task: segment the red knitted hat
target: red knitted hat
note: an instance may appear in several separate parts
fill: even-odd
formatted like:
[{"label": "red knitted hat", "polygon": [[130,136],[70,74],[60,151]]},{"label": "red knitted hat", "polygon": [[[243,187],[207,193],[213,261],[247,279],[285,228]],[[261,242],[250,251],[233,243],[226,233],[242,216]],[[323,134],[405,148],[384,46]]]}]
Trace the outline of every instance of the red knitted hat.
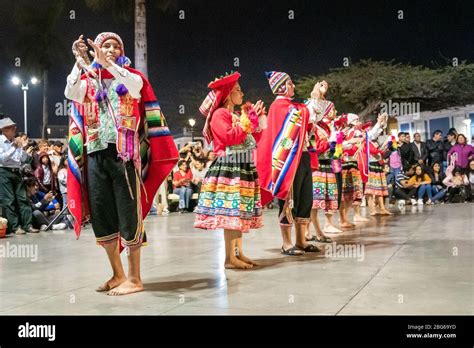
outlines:
[{"label": "red knitted hat", "polygon": [[224,77],[217,78],[209,83],[208,87],[212,89],[208,94],[201,105],[199,110],[205,117],[209,117],[216,109],[220,107],[223,101],[227,98],[240,77],[241,76],[237,71],[228,75],[222,76]]},{"label": "red knitted hat", "polygon": [[210,123],[211,117],[214,111],[219,108],[226,99],[230,94],[233,88],[237,82],[241,75],[237,72],[236,72],[217,78],[208,84],[208,87],[212,89],[208,94],[201,105],[199,110],[206,118],[206,122],[203,130],[203,134],[209,144],[212,141],[213,137],[210,127]]}]

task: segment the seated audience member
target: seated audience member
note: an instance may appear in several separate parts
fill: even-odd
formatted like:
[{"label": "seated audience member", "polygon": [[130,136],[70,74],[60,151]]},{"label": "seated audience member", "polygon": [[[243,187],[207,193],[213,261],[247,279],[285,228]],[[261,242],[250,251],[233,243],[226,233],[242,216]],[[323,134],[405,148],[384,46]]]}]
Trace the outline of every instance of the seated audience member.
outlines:
[{"label": "seated audience member", "polygon": [[192,174],[191,170],[189,170],[188,163],[184,160],[180,160],[178,163],[178,170],[174,173],[173,178],[173,182],[174,194],[179,195],[179,203],[178,212],[181,214],[188,210],[191,197],[193,192],[191,188]]},{"label": "seated audience member", "polygon": [[442,171],[442,167],[439,162],[435,162],[431,168],[430,176],[431,180],[431,184],[432,202],[436,204],[437,203],[441,202],[446,194],[447,189],[443,182],[445,175]]},{"label": "seated audience member", "polygon": [[[59,202],[55,199],[53,193],[49,192],[45,194],[39,190],[39,186],[36,178],[30,177],[25,180],[25,184],[29,201],[33,212],[33,226],[43,231],[44,231],[49,224],[59,212],[60,210]],[[53,225],[52,224],[52,229],[57,230],[67,229],[67,225],[64,223],[58,223]]]},{"label": "seated audience member", "polygon": [[448,188],[447,195],[447,201],[451,203],[463,203],[467,200],[468,196],[468,191],[469,181],[467,175],[463,174],[461,168],[456,168],[455,169],[453,165],[449,165],[446,172],[446,177],[443,181],[443,184]]},{"label": "seated audience member", "polygon": [[413,187],[417,189],[418,200],[417,205],[423,205],[423,198],[427,195],[428,197],[427,204],[431,204],[432,195],[431,192],[431,179],[428,174],[427,175],[421,165],[415,165],[415,173],[408,182],[408,187]]},{"label": "seated audience member", "polygon": [[414,166],[410,166],[408,165],[403,172],[399,172],[395,180],[394,196],[399,200],[399,208],[401,209],[405,206],[406,202],[410,201],[412,205],[416,205],[418,201],[414,198],[417,190],[415,187],[409,187],[408,182],[410,178],[414,175]]}]

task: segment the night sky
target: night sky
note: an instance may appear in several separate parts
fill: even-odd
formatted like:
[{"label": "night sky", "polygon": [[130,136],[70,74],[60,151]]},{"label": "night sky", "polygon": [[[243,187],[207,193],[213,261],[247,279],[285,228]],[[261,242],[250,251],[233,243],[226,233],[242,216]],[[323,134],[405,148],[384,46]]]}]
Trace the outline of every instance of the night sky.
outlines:
[{"label": "night sky", "polygon": [[[444,58],[456,58],[474,63],[474,1],[323,1],[231,1],[177,0],[177,5],[166,13],[162,13],[149,3],[147,10],[148,56],[149,77],[173,132],[179,132],[189,117],[201,118],[191,95],[204,98],[208,91],[205,85],[216,76],[231,70],[237,70],[242,74],[241,85],[252,96],[259,95],[265,100],[271,100],[271,94],[264,74],[265,70],[282,70],[293,76],[317,75],[342,66],[343,58],[348,56],[353,63],[366,58],[432,66],[434,62],[445,64]],[[11,13],[15,6],[26,1],[0,0],[0,111],[18,121],[19,129],[23,129],[23,101],[21,89],[12,85],[10,79],[12,75],[22,76],[24,69],[14,68],[16,26]],[[58,30],[67,49],[81,33],[93,39],[101,31],[115,31],[124,39],[126,55],[133,59],[133,19],[128,23],[114,21],[111,15],[94,13],[86,8],[83,1],[65,1],[65,13]],[[67,124],[67,117],[55,116],[55,104],[64,100],[63,92],[67,75],[75,62],[70,52],[66,59],[58,59],[54,70],[50,72],[50,87],[48,93],[50,104],[50,124]],[[42,85],[31,87],[28,96],[29,133],[34,137],[39,137],[42,108]],[[180,104],[186,105],[186,115],[180,115],[177,110]],[[76,11],[76,20],[69,20],[68,12],[72,9]],[[178,18],[178,10],[185,10],[185,21]],[[294,10],[295,20],[288,20],[288,10]],[[404,20],[397,19],[399,9],[404,12]],[[233,66],[235,56],[240,59],[240,67]],[[54,43],[44,49],[56,49]]]}]

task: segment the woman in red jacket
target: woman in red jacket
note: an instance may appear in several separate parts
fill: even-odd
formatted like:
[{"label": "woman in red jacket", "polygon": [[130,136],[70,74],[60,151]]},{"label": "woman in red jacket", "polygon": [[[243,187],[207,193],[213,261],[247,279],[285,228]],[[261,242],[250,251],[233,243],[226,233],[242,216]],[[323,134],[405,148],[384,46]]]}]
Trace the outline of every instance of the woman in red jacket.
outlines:
[{"label": "woman in red jacket", "polygon": [[204,134],[209,142],[213,140],[214,148],[217,157],[210,166],[202,184],[197,207],[194,227],[212,230],[220,228],[224,229],[226,255],[224,268],[248,269],[257,264],[245,256],[242,247],[242,232],[262,227],[262,210],[258,174],[252,159],[252,152],[260,138],[261,127],[259,125],[259,117],[266,113],[261,100],[254,105],[247,103],[241,108],[242,114],[238,115],[234,108],[242,104],[244,95],[238,82],[240,74],[236,72],[213,81],[208,85],[212,90],[201,105],[200,112],[207,117]]}]

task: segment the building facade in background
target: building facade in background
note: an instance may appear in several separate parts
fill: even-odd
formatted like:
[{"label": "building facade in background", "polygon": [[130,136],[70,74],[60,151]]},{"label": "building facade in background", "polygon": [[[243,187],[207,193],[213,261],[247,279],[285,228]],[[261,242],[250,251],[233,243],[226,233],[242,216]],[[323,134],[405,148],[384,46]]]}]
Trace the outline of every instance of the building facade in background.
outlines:
[{"label": "building facade in background", "polygon": [[457,132],[465,135],[469,143],[474,143],[474,105],[466,105],[468,106],[454,107],[433,112],[431,111],[426,111],[414,114],[410,114],[396,117],[398,130],[410,133],[412,135],[417,132],[421,134],[423,142],[431,138],[434,131],[439,129],[443,132],[443,136],[445,136],[450,128],[455,128]]}]

